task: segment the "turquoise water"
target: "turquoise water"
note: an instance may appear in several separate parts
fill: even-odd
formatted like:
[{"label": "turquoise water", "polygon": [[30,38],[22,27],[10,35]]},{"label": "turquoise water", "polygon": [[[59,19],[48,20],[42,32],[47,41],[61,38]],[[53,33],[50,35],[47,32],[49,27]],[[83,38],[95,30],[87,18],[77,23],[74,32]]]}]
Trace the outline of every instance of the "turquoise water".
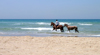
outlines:
[{"label": "turquoise water", "polygon": [[73,36],[84,37],[100,37],[100,19],[58,19],[58,20],[60,23],[60,25],[64,25],[65,23],[71,26],[77,26],[79,31],[79,33],[75,33],[75,32],[76,31],[72,30],[69,32],[68,32],[66,27],[64,27],[64,32],[60,32],[59,28],[57,31],[53,31],[52,29],[53,29],[51,25],[50,27],[50,23],[53,22],[55,23],[56,19],[0,19],[0,36],[38,36],[36,37],[42,36],[40,37],[45,36],[67,36],[65,37],[69,36]]}]

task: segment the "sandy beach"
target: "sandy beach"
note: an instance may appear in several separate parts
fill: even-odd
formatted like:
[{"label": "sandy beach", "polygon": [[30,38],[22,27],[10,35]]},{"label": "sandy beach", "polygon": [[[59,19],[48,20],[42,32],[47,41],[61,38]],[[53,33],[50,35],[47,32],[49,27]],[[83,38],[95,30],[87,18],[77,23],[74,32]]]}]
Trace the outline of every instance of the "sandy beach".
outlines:
[{"label": "sandy beach", "polygon": [[0,55],[100,55],[100,37],[59,37],[55,36],[51,37],[39,37],[23,36],[10,36],[12,37],[8,36],[10,37],[6,36],[0,36]]}]

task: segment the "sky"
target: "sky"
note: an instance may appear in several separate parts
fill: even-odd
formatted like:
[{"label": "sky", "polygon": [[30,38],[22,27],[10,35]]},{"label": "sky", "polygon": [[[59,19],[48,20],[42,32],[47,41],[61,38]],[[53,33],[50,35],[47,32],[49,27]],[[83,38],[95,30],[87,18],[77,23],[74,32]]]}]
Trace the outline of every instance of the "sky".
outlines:
[{"label": "sky", "polygon": [[0,0],[0,19],[100,19],[100,0]]}]

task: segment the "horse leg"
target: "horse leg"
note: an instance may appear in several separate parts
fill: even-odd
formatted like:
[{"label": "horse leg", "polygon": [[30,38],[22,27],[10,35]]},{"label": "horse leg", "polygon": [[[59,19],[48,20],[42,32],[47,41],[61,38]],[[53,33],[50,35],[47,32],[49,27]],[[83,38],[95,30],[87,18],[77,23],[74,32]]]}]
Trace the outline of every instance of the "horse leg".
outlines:
[{"label": "horse leg", "polygon": [[57,27],[55,27],[56,32],[57,31]]},{"label": "horse leg", "polygon": [[56,29],[55,29],[56,31],[58,30]]},{"label": "horse leg", "polygon": [[62,32],[64,32],[63,26],[62,28]]},{"label": "horse leg", "polygon": [[63,32],[64,32],[63,28],[62,31]]},{"label": "horse leg", "polygon": [[62,31],[61,26],[60,28],[59,28],[62,33]]},{"label": "horse leg", "polygon": [[78,29],[76,27],[75,32],[78,32],[79,33]]},{"label": "horse leg", "polygon": [[78,29],[77,32],[79,33]]},{"label": "horse leg", "polygon": [[55,28],[52,29],[55,30]]},{"label": "horse leg", "polygon": [[62,29],[59,30],[62,32],[64,32],[64,30]]},{"label": "horse leg", "polygon": [[76,28],[75,30],[75,34],[77,32]]},{"label": "horse leg", "polygon": [[54,31],[54,28],[53,29]]}]

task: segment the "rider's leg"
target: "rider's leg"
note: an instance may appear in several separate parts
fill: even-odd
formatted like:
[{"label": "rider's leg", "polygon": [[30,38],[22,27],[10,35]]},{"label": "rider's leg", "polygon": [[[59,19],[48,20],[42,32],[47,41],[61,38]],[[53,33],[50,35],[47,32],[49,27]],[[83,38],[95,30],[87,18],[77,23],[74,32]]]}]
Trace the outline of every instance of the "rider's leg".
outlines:
[{"label": "rider's leg", "polygon": [[57,26],[58,26],[57,24],[55,29],[57,32]]}]

